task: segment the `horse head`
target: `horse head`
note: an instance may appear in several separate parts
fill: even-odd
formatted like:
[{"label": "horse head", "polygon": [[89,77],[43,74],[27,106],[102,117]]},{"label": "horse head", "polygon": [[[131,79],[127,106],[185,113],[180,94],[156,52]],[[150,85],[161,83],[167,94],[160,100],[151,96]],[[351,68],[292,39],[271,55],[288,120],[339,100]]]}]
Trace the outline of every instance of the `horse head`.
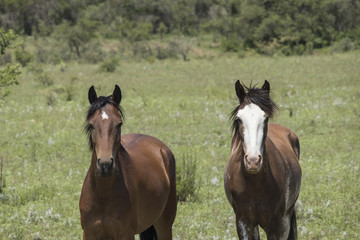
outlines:
[{"label": "horse head", "polygon": [[115,170],[116,159],[117,153],[121,145],[121,127],[123,123],[123,116],[119,105],[122,97],[120,88],[116,84],[112,95],[108,97],[102,96],[98,97],[93,86],[89,88],[88,98],[91,105],[88,111],[87,118],[87,123],[85,130],[89,136],[89,144],[93,154],[92,164],[95,164],[98,175],[105,177],[112,176]]},{"label": "horse head", "polygon": [[233,143],[237,143],[232,148],[234,153],[234,150],[242,152],[236,155],[241,157],[240,161],[242,161],[246,171],[251,174],[255,174],[261,171],[264,161],[264,157],[265,141],[267,133],[268,119],[272,117],[277,107],[270,97],[270,85],[268,81],[263,84],[262,88],[244,87],[238,80],[235,84],[235,90],[240,103],[240,105],[236,107],[232,113],[233,122],[234,138]]}]

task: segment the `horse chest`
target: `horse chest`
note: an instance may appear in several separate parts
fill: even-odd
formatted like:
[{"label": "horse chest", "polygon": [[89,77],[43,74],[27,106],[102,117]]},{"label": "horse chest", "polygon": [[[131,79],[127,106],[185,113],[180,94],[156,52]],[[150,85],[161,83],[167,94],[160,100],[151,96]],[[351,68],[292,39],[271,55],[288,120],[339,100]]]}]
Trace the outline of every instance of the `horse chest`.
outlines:
[{"label": "horse chest", "polygon": [[274,186],[265,184],[261,187],[256,187],[251,184],[244,184],[244,186],[232,190],[233,207],[235,206],[239,212],[241,216],[248,219],[249,221],[254,223],[259,224],[266,221],[273,216],[283,210],[282,204],[284,200],[281,193],[280,189]]},{"label": "horse chest", "polygon": [[94,239],[118,239],[122,236],[126,236],[130,234],[128,233],[134,234],[133,229],[136,224],[131,222],[129,215],[131,208],[126,204],[116,204],[111,201],[105,203],[101,202],[92,201],[91,206],[81,212],[82,224],[86,235],[93,236]]},{"label": "horse chest", "polygon": [[102,213],[98,211],[93,211],[85,215],[86,219],[84,222],[84,229],[85,235],[90,236],[95,239],[119,239],[125,236],[130,236],[134,235],[133,229],[129,221],[128,223],[124,217],[126,216],[121,216],[116,213],[104,212]]}]

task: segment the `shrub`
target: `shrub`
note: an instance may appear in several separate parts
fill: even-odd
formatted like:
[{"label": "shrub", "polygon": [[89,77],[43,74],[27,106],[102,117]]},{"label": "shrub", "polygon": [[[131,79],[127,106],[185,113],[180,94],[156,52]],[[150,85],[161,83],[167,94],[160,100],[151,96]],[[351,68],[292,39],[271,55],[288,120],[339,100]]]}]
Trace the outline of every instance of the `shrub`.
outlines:
[{"label": "shrub", "polygon": [[37,76],[36,75],[35,81],[39,82],[40,84],[40,85],[48,87],[49,86],[53,85],[53,81],[54,82],[52,77],[51,77],[49,73],[43,72],[41,73]]},{"label": "shrub", "polygon": [[24,49],[18,50],[18,48],[15,52],[15,57],[17,62],[19,63],[24,67],[32,60],[33,56],[32,54],[28,52]]},{"label": "shrub", "polygon": [[176,42],[170,42],[168,46],[166,47],[160,46],[160,45],[156,47],[156,58],[160,60],[163,60],[168,58],[172,58],[177,59],[178,57],[178,47]]},{"label": "shrub", "polygon": [[49,93],[46,97],[46,104],[49,106],[55,106],[57,101],[57,98],[56,93],[53,92]]},{"label": "shrub", "polygon": [[106,53],[101,47],[101,43],[99,41],[95,40],[88,43],[83,47],[83,50],[81,60],[83,62],[95,64],[101,62],[105,60],[107,54]]},{"label": "shrub", "polygon": [[5,65],[12,62],[12,55],[9,53],[5,53],[4,55],[0,57],[0,65]]},{"label": "shrub", "polygon": [[21,72],[19,69],[19,65],[15,65],[7,64],[5,69],[4,70],[0,70],[0,98],[4,98],[5,96],[9,95],[10,91],[8,87],[11,85],[16,84],[16,85],[19,84],[18,79],[17,81],[17,76],[21,74]]},{"label": "shrub", "polygon": [[335,43],[331,48],[331,52],[346,52],[355,49],[355,45],[353,41],[349,38],[346,37],[346,38],[341,39],[340,41],[336,42]]},{"label": "shrub", "polygon": [[221,47],[224,51],[229,52],[238,52],[241,47],[241,45],[240,41],[236,38],[232,37],[233,38],[227,38],[221,41]]},{"label": "shrub", "polygon": [[100,65],[99,70],[101,72],[113,72],[115,71],[118,64],[118,59],[114,58],[108,60],[106,60]]},{"label": "shrub", "polygon": [[182,161],[177,161],[178,165],[177,166],[177,200],[180,201],[189,201],[195,199],[196,199],[196,194],[199,188],[197,180],[197,159],[195,154],[195,156],[188,153],[184,153]]},{"label": "shrub", "polygon": [[3,191],[3,188],[6,186],[5,182],[5,178],[3,177],[3,173],[5,158],[4,159],[1,155],[0,157],[0,195]]},{"label": "shrub", "polygon": [[153,29],[153,27],[151,23],[147,22],[137,22],[137,23],[127,20],[125,20],[120,26],[120,31],[123,37],[127,38],[131,41],[137,41],[148,40],[150,39],[150,35]]},{"label": "shrub", "polygon": [[[7,63],[6,68],[2,70],[0,70],[0,98],[2,98],[6,96],[10,93],[9,86],[14,84],[18,84],[17,76],[21,74],[21,72],[18,65],[13,65],[9,63]],[[2,28],[0,28],[0,56],[4,55],[7,48],[8,48],[12,45],[11,44],[16,38],[17,37],[12,30],[8,30],[7,32]]]},{"label": "shrub", "polygon": [[150,57],[154,57],[153,49],[147,44],[141,43],[135,43],[132,48],[133,56],[142,59],[148,59]]},{"label": "shrub", "polygon": [[76,76],[73,76],[71,79],[70,84],[66,86],[65,91],[66,97],[66,101],[72,101],[74,98],[75,94],[74,83],[78,81],[80,79]]}]

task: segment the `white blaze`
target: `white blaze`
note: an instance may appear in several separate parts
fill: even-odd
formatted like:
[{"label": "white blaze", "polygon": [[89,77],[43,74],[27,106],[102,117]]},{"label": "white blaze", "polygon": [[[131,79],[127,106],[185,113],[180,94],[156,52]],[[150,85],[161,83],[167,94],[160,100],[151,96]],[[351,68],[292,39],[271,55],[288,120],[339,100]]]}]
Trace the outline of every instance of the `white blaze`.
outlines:
[{"label": "white blaze", "polygon": [[247,105],[242,109],[239,110],[236,116],[242,121],[244,128],[244,142],[246,150],[246,154],[251,155],[255,155],[262,154],[263,149],[262,148],[263,133],[264,127],[265,116],[265,112],[260,109],[257,105],[252,103]]},{"label": "white blaze", "polygon": [[102,116],[102,120],[109,119],[109,117],[105,111],[103,109],[102,113],[101,118]]}]

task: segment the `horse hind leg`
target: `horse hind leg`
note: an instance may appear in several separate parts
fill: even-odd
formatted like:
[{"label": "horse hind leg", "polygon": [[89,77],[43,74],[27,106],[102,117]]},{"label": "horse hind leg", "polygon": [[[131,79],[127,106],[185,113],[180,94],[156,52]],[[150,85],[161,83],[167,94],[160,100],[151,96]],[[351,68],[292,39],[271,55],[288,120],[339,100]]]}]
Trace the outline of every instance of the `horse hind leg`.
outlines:
[{"label": "horse hind leg", "polygon": [[177,207],[176,190],[176,182],[175,163],[175,159],[173,155],[170,151],[166,151],[161,148],[161,153],[163,158],[166,163],[167,160],[169,166],[168,171],[169,180],[170,184],[170,189],[167,201],[164,209],[159,219],[155,222],[154,226],[156,230],[158,239],[161,240],[172,240],[172,226],[176,216]]},{"label": "horse hind leg", "polygon": [[170,191],[168,201],[160,217],[156,222],[154,226],[156,230],[157,236],[159,240],[171,240],[172,238],[172,226],[175,219],[177,206],[176,195],[176,189],[174,188]]},{"label": "horse hind leg", "polygon": [[158,240],[157,233],[154,227],[155,226],[152,226],[150,227],[146,230],[144,232],[140,233],[140,240]]}]

